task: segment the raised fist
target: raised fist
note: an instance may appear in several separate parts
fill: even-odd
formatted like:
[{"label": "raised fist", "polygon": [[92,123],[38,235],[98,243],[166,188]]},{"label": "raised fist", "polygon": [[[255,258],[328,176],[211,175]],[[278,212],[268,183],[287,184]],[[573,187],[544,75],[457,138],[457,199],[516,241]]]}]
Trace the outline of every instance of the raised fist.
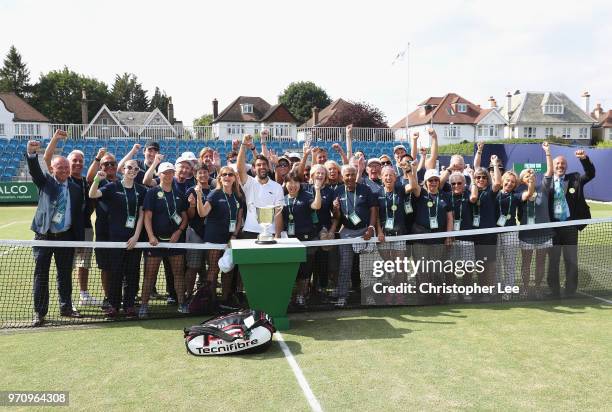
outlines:
[{"label": "raised fist", "polygon": [[137,144],[134,144],[132,149],[132,153],[136,153],[141,149],[141,145],[139,143],[135,143]]},{"label": "raised fist", "polygon": [[234,139],[232,142],[232,150],[234,151],[238,151],[240,145],[240,141],[238,139]]},{"label": "raised fist", "polygon": [[253,139],[252,135],[248,134],[245,134],[243,138],[243,139],[242,143],[250,147],[252,145]]},{"label": "raised fist", "polygon": [[96,175],[99,179],[99,180],[103,180],[106,179],[106,172],[99,170],[101,171],[98,171]]},{"label": "raised fist", "polygon": [[159,153],[155,155],[155,159],[154,162],[158,164],[162,162],[164,160],[165,156],[162,154]]},{"label": "raised fist", "polygon": [[575,155],[577,158],[582,160],[586,158],[587,157],[585,151],[581,149],[575,151]]},{"label": "raised fist", "polygon": [[340,210],[340,202],[338,197],[336,197],[333,202],[333,209],[337,211]]},{"label": "raised fist", "polygon": [[40,148],[40,142],[34,140],[30,140],[27,144],[27,153],[29,154],[33,154],[37,152]]},{"label": "raised fist", "polygon": [[102,159],[102,158],[106,153],[106,148],[102,147],[101,149],[100,147],[96,156],[97,159]]},{"label": "raised fist", "polygon": [[496,155],[492,155],[490,159],[490,164],[494,166],[499,166],[499,160],[497,156]]},{"label": "raised fist", "polygon": [[548,142],[546,141],[545,140],[542,144],[542,149],[546,152],[544,153],[549,154],[550,152],[550,146]]},{"label": "raised fist", "polygon": [[482,152],[482,151],[484,147],[484,142],[482,141],[478,141],[477,144],[477,150],[478,152]]},{"label": "raised fist", "polygon": [[420,146],[419,151],[424,157],[427,153],[427,148],[423,147],[421,147]]},{"label": "raised fist", "polygon": [[[194,206],[196,203],[196,199],[192,192],[188,197],[188,201],[191,206]],[[201,193],[201,190],[200,191]]]},{"label": "raised fist", "polygon": [[339,152],[343,149],[342,148],[339,143],[334,143],[332,146],[332,147],[335,151]]},{"label": "raised fist", "polygon": [[316,190],[320,190],[323,186],[323,179],[321,178],[315,178],[314,181],[314,187]]},{"label": "raised fist", "polygon": [[437,136],[437,135],[434,129],[432,128],[428,128],[427,133],[428,131],[428,133],[432,138],[436,138]]},{"label": "raised fist", "polygon": [[418,140],[419,136],[419,132],[417,131],[418,132],[413,132],[412,137],[413,140]]},{"label": "raised fist", "polygon": [[67,134],[64,130],[58,129],[57,129],[54,134],[53,137],[55,139],[57,138],[62,139],[67,138]]}]

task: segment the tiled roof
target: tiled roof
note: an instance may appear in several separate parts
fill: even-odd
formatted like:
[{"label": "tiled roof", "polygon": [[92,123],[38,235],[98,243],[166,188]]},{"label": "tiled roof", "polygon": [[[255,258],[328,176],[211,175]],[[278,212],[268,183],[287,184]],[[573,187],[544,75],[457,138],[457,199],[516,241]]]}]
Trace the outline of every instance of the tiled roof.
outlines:
[{"label": "tiled roof", "polygon": [[[212,123],[223,122],[259,122],[272,106],[263,99],[259,97],[239,96],[222,111]],[[242,113],[241,104],[253,104],[253,113]]]},{"label": "tiled roof", "polygon": [[315,126],[313,117],[312,116],[300,127],[315,127],[313,126],[325,127],[327,123],[332,117],[336,113],[352,106],[352,104],[346,101],[341,98],[338,98],[323,109],[319,112],[318,117],[318,122]]},{"label": "tiled roof", "polygon": [[[421,125],[430,123],[441,124],[476,124],[492,109],[482,109],[477,105],[455,93],[449,93],[442,97],[431,97],[422,102],[417,109],[408,115],[409,125]],[[405,117],[393,125],[392,128],[401,128],[405,127],[406,119]],[[467,104],[467,110],[464,112],[458,112],[458,104]]]},{"label": "tiled roof", "polygon": [[29,122],[50,122],[50,120],[30,105],[20,97],[13,93],[0,93],[0,99],[4,104],[9,112],[14,113],[14,121]]},{"label": "tiled roof", "polygon": [[[512,108],[510,122],[514,124],[519,123],[548,123],[552,124],[561,123],[597,123],[565,94],[560,92],[526,92],[526,93],[513,95],[511,99],[511,104]],[[564,105],[564,109],[562,114],[544,114],[542,107],[548,103],[555,103]],[[507,106],[502,109],[502,113],[507,119]]]}]

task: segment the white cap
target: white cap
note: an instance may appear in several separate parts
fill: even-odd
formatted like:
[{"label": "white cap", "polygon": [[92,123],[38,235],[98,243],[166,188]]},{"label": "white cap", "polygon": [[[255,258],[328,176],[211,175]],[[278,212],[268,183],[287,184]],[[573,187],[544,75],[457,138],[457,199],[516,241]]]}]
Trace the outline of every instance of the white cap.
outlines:
[{"label": "white cap", "polygon": [[424,177],[424,181],[428,181],[429,179],[433,177],[440,178],[440,174],[439,174],[438,170],[434,169],[428,169],[425,173]]},{"label": "white cap", "polygon": [[285,155],[285,156],[289,158],[297,158],[301,160],[301,155],[299,153],[295,152],[291,152]]},{"label": "white cap", "polygon": [[194,153],[192,152],[184,152],[176,159],[175,164],[177,165],[182,162],[186,161],[192,163],[192,165],[197,162],[197,158],[196,158]]},{"label": "white cap", "polygon": [[407,152],[406,147],[404,145],[400,144],[395,146],[394,145],[393,152],[394,154],[398,149],[402,149]]},{"label": "white cap", "polygon": [[172,163],[168,162],[164,162],[160,164],[158,168],[157,173],[160,174],[168,170],[175,170],[175,166]]},{"label": "white cap", "polygon": [[380,166],[381,162],[379,158],[369,158],[367,162],[367,166],[368,166],[372,163],[378,163]]}]

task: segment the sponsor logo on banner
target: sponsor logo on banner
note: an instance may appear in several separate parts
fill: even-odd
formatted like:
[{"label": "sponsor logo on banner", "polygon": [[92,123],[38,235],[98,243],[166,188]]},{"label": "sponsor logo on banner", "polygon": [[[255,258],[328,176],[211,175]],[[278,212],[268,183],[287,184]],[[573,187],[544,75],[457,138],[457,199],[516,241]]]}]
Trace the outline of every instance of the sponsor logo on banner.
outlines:
[{"label": "sponsor logo on banner", "polygon": [[30,202],[35,203],[38,201],[38,192],[37,188],[33,182],[4,182],[0,184],[0,203],[26,203]]}]

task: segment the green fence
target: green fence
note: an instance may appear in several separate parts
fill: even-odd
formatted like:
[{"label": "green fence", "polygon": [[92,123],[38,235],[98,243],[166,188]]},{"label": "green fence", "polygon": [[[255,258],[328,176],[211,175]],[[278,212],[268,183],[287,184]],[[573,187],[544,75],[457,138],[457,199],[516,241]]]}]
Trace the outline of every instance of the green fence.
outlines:
[{"label": "green fence", "polygon": [[0,182],[0,203],[38,203],[38,190],[36,186],[33,182]]}]

